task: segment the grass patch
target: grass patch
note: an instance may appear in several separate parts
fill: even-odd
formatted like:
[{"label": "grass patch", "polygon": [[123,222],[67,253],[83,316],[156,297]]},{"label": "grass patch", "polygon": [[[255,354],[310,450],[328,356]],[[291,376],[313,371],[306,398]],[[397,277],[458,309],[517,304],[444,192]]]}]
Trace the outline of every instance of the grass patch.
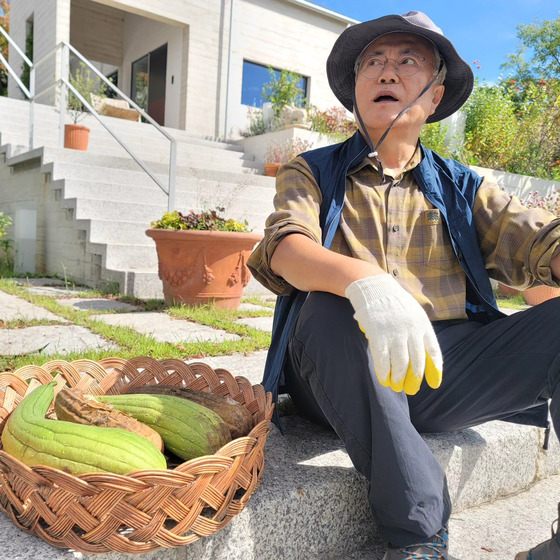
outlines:
[{"label": "grass patch", "polygon": [[[158,342],[151,336],[140,333],[129,327],[110,325],[101,320],[91,318],[101,312],[93,310],[84,311],[60,304],[54,296],[32,294],[13,279],[0,278],[0,290],[18,297],[45,309],[75,325],[84,327],[119,347],[111,350],[95,349],[73,353],[55,354],[45,354],[37,352],[22,355],[0,356],[0,371],[12,371],[26,365],[41,365],[49,361],[58,360],[71,361],[81,359],[89,359],[95,361],[109,357],[117,357],[128,359],[138,356],[149,356],[155,359],[175,358],[188,361],[208,356],[217,356],[238,353],[250,353],[260,350],[266,350],[270,344],[270,333],[241,324],[235,323],[239,318],[272,316],[274,309],[259,311],[224,310],[206,306],[195,308],[180,306],[166,307],[162,300],[140,300],[126,296],[118,296],[96,292],[84,292],[83,297],[101,297],[135,305],[142,310],[164,312],[176,319],[189,320],[240,336],[239,340],[218,342],[200,341],[191,342],[181,341],[174,343]],[[60,324],[51,320],[19,320],[0,322],[0,328],[24,328],[30,326]]]},{"label": "grass patch", "polygon": [[510,296],[506,296],[498,293],[496,295],[496,300],[499,307],[517,309],[521,310],[526,309],[527,305],[524,298],[522,294],[518,294]]}]

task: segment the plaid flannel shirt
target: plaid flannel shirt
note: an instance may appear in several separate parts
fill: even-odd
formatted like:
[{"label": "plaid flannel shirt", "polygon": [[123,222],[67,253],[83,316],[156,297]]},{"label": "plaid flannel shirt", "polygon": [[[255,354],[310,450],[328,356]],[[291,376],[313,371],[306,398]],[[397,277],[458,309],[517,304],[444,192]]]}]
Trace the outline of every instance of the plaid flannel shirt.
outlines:
[{"label": "plaid flannel shirt", "polygon": [[[421,153],[418,148],[407,166],[396,178],[388,174],[382,179],[374,164],[367,157],[347,174],[344,208],[330,250],[374,263],[393,276],[423,307],[432,321],[466,318],[465,305],[466,277],[454,253],[447,229],[440,214],[424,196],[410,172],[420,161]],[[545,210],[525,208],[516,197],[511,197],[494,184],[484,181],[478,191],[473,211],[480,246],[490,277],[524,289],[537,282],[559,286],[552,277],[549,266],[551,257],[560,251],[560,220]],[[322,195],[304,158],[298,157],[281,169],[276,182],[275,210],[267,220],[264,238],[248,261],[257,280],[276,294],[288,294],[293,288],[284,279],[274,274],[270,268],[270,260],[279,242],[288,234],[301,233],[321,244],[319,213]]]}]

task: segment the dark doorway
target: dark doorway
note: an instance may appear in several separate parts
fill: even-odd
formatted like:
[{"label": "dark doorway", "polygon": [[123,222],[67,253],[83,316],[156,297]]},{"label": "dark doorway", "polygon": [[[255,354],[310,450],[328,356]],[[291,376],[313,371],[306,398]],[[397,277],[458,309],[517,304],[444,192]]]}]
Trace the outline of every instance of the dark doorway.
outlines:
[{"label": "dark doorway", "polygon": [[166,74],[167,56],[167,43],[161,47],[151,52],[132,63],[131,98],[141,107],[160,125],[164,125],[165,113]]}]

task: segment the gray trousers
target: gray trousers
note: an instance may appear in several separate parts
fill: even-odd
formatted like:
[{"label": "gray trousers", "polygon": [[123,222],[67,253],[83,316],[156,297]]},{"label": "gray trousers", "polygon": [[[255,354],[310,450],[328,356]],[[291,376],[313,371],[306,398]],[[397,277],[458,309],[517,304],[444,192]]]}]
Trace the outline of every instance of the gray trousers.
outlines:
[{"label": "gray trousers", "polygon": [[467,428],[490,420],[503,419],[519,411],[525,411],[550,399],[552,419],[556,433],[560,435],[560,297],[486,325],[474,321],[444,322],[434,324],[444,358],[443,382],[439,389],[433,390],[424,382],[419,393],[411,397],[382,386],[375,377],[366,339],[354,319],[352,306],[347,299],[323,292],[314,292],[309,295],[301,311],[291,337],[285,374],[286,387],[300,413],[314,421],[332,427],[342,440],[354,465],[370,482],[369,499],[382,537],[399,547],[422,541],[439,531],[449,520],[451,509],[445,474],[420,435],[426,432],[443,432]]}]

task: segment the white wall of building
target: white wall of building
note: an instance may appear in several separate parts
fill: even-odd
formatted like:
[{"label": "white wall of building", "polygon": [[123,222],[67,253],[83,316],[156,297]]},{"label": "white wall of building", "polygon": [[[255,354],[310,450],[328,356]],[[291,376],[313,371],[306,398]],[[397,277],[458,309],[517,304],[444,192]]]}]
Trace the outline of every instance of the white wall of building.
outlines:
[{"label": "white wall of building", "polygon": [[123,41],[122,78],[120,77],[120,87],[127,95],[131,97],[131,77],[132,63],[152,51],[166,44],[168,45],[167,54],[165,120],[165,125],[174,128],[181,128],[180,117],[183,38],[184,27],[162,23],[132,14],[126,14],[124,22]]},{"label": "white wall of building", "polygon": [[230,81],[228,135],[238,136],[239,131],[247,128],[247,106],[241,105],[243,61],[247,60],[254,63],[295,72],[308,78],[308,103],[323,108],[331,107],[339,103],[329,87],[326,75],[326,60],[331,48],[339,34],[344,30],[346,24],[329,16],[303,9],[297,5],[278,0],[253,0],[236,2],[235,6],[233,31],[232,66]]},{"label": "white wall of building", "polygon": [[[72,0],[77,14],[88,21],[72,22],[73,34],[92,59],[119,67],[119,82],[124,92],[130,96],[131,63],[167,42],[168,48],[165,125],[186,129],[196,135],[215,137],[239,137],[239,131],[247,128],[247,107],[241,104],[243,60],[296,72],[308,78],[308,102],[323,109],[339,104],[327,84],[325,64],[333,42],[350,22],[341,16],[311,9],[292,0]],[[70,0],[12,0],[11,14],[14,37],[20,46],[25,44],[25,22],[33,13],[35,22],[36,54],[42,54],[61,41],[70,39]],[[60,71],[54,66],[44,72],[52,79]],[[105,44],[98,47],[90,42],[96,37]],[[233,8],[233,23],[230,43],[230,22]],[[13,83],[9,94],[16,96]]]}]

